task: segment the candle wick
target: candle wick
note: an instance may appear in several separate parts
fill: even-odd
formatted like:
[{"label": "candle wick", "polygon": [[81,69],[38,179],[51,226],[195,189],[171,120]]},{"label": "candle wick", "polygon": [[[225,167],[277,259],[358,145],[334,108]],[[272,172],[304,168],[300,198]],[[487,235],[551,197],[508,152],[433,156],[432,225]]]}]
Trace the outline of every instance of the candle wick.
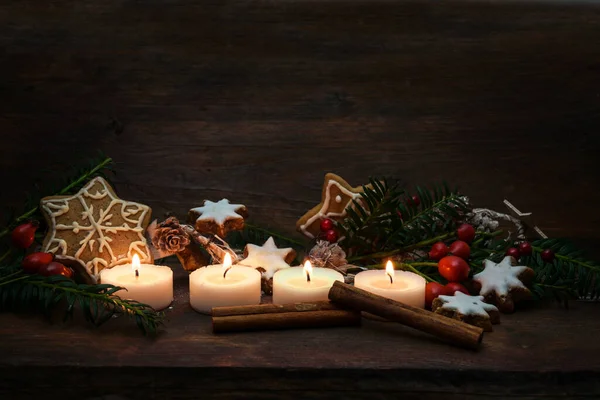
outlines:
[{"label": "candle wick", "polygon": [[226,275],[231,268],[231,267],[227,268],[226,268],[224,272],[223,277],[225,280],[226,276]]},{"label": "candle wick", "polygon": [[390,280],[390,284],[393,284],[393,279],[392,275],[388,273],[389,274],[387,274]]},{"label": "candle wick", "polygon": [[309,272],[308,271],[306,272],[307,276],[307,282],[311,282],[311,277]]},{"label": "candle wick", "polygon": [[136,278],[139,278],[139,270],[137,269],[136,268],[135,273]]}]

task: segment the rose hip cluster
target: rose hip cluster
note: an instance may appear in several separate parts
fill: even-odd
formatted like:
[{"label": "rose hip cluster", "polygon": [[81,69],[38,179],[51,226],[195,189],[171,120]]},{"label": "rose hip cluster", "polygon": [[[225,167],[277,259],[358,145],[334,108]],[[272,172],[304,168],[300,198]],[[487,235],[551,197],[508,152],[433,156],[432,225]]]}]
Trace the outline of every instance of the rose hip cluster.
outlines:
[{"label": "rose hip cluster", "polygon": [[438,272],[449,282],[445,285],[435,282],[428,283],[426,287],[426,304],[429,309],[434,299],[441,295],[453,295],[458,291],[468,294],[470,293],[465,286],[460,283],[468,279],[470,269],[466,260],[470,257],[470,243],[475,239],[475,229],[470,224],[463,224],[457,228],[456,232],[458,239],[448,246],[443,242],[438,242],[433,245],[429,253],[429,258],[438,262]]},{"label": "rose hip cluster", "polygon": [[[53,253],[35,252],[26,256],[21,263],[22,268],[26,273],[35,274],[39,274],[43,276],[61,275],[72,279],[74,274],[72,269],[68,268],[64,264],[54,261],[54,257]],[[14,246],[23,249],[27,249],[31,247],[35,240],[35,234],[39,225],[35,222],[28,222],[18,226],[12,231],[11,240]]]}]

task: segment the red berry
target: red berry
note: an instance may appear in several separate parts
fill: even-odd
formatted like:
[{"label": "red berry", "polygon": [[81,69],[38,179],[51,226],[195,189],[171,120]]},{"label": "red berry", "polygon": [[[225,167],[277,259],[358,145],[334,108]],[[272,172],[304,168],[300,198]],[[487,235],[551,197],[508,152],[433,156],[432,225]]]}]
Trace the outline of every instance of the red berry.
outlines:
[{"label": "red berry", "polygon": [[506,250],[506,256],[511,256],[518,260],[520,256],[520,252],[518,248],[512,247]]},{"label": "red berry", "polygon": [[475,237],[476,232],[473,226],[469,224],[461,224],[457,229],[457,233],[458,239],[463,241],[467,243],[471,243]]},{"label": "red berry", "polygon": [[24,271],[31,274],[38,273],[41,267],[45,266],[49,264],[53,261],[53,254],[51,253],[36,252],[28,255],[24,258],[21,265]]},{"label": "red berry", "polygon": [[411,197],[411,201],[414,206],[418,206],[420,203],[420,199],[418,195],[414,195]]},{"label": "red berry", "polygon": [[469,266],[464,259],[452,255],[442,258],[438,263],[438,270],[441,276],[448,280],[450,282],[460,282],[466,280],[469,274],[470,270]]},{"label": "red berry", "polygon": [[466,260],[469,258],[470,254],[470,248],[469,246],[466,242],[459,240],[452,243],[449,248],[449,252],[454,255],[463,259]]},{"label": "red berry", "polygon": [[550,263],[554,261],[555,256],[554,252],[550,249],[545,249],[547,250],[542,251],[541,256],[542,260],[543,260],[548,263]]},{"label": "red berry", "polygon": [[447,245],[441,241],[436,243],[431,247],[430,253],[429,251],[429,257],[430,259],[438,261],[439,260],[447,255],[449,250]]},{"label": "red berry", "polygon": [[532,247],[530,243],[528,242],[523,242],[519,244],[519,250],[521,255],[526,256],[530,256],[532,253]]},{"label": "red berry", "polygon": [[52,262],[47,265],[40,267],[39,274],[43,276],[62,275],[68,278],[73,278],[73,270],[67,267],[63,264],[58,262]]},{"label": "red berry", "polygon": [[326,232],[333,229],[334,225],[332,220],[330,219],[323,219],[320,224],[320,229],[322,232]]},{"label": "red berry", "polygon": [[425,299],[425,304],[427,308],[431,309],[432,303],[434,299],[441,295],[448,295],[449,293],[447,288],[439,283],[435,282],[430,282],[426,284]]},{"label": "red berry", "polygon": [[451,282],[445,285],[445,286],[449,294],[450,295],[454,295],[457,291],[468,295],[470,294],[466,287],[459,283],[455,282]]},{"label": "red berry", "polygon": [[336,231],[332,229],[326,232],[325,235],[326,240],[331,243],[336,243],[338,239],[338,235]]},{"label": "red berry", "polygon": [[19,225],[12,231],[11,239],[14,246],[20,248],[25,249],[30,247],[33,243],[35,239],[35,233],[38,227],[38,224],[33,222],[30,222]]}]

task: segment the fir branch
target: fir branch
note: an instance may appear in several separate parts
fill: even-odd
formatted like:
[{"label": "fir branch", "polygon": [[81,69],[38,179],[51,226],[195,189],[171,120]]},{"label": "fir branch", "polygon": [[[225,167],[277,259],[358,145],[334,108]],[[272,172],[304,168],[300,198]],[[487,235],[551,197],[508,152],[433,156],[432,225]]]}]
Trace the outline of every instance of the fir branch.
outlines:
[{"label": "fir branch", "polygon": [[61,306],[65,320],[72,317],[76,307],[80,308],[86,321],[98,326],[102,325],[115,315],[124,315],[134,320],[143,334],[155,335],[163,322],[163,314],[157,312],[149,306],[132,300],[125,300],[113,294],[123,288],[105,284],[90,285],[78,284],[70,279],[60,276],[42,277],[38,275],[28,275],[21,272],[0,279],[0,307],[2,311],[10,311],[15,312],[29,310],[37,310],[49,315],[51,311]]},{"label": "fir branch", "polygon": [[[543,297],[552,296],[565,303],[569,298],[581,298],[594,300],[600,298],[600,265],[583,257],[582,252],[566,239],[542,239],[532,242],[533,254],[527,257],[522,257],[521,262],[533,269],[536,273],[534,286],[542,288],[535,293]],[[541,257],[541,253],[546,249],[551,249],[555,254],[555,258],[551,263],[545,262]]]},{"label": "fir branch", "polygon": [[[78,174],[78,177],[71,181],[65,186],[53,195],[61,195],[70,194],[77,190],[91,179],[99,174],[112,163],[112,159],[108,157],[103,157],[102,160],[96,163],[92,164],[89,168],[82,171]],[[29,203],[34,204],[29,209],[19,216],[8,222],[6,228],[0,232],[0,238],[2,238],[8,234],[15,226],[22,222],[32,218],[39,211],[39,201],[41,199],[30,199]]]},{"label": "fir branch", "polygon": [[378,179],[370,178],[368,185],[363,186],[360,200],[354,200],[351,207],[346,208],[347,217],[336,225],[344,238],[341,243],[342,247],[348,249],[350,254],[363,254],[369,251],[382,251],[387,250],[377,246],[382,243],[393,229],[393,223],[399,219],[397,213],[401,198],[405,191],[400,187],[398,182],[391,183],[386,179]]},{"label": "fir branch", "polygon": [[456,191],[452,190],[446,185],[437,185],[430,189],[420,187],[416,188],[421,204],[416,205],[406,191],[396,183],[390,185],[387,179],[379,180],[371,179],[369,186],[364,186],[360,201],[354,201],[353,207],[347,208],[347,216],[338,226],[345,238],[341,245],[348,250],[350,261],[376,259],[414,250],[451,237],[455,234],[456,223],[463,217],[468,207],[463,197]]}]

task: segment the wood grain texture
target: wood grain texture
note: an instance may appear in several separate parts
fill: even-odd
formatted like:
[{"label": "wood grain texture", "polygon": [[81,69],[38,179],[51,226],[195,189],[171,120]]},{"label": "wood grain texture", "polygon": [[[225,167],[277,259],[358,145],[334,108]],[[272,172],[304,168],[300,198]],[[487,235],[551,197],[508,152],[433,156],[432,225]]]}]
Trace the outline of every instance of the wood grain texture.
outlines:
[{"label": "wood grain texture", "polygon": [[[0,1],[0,179],[5,183],[0,206],[20,205],[33,182],[47,183],[99,148],[117,160],[116,188],[121,197],[150,204],[158,218],[170,211],[181,217],[204,199],[225,198],[248,205],[252,220],[290,233],[297,218],[318,202],[323,174],[332,170],[356,186],[372,175],[394,175],[413,185],[445,179],[463,189],[477,205],[498,208],[505,197],[524,211],[531,211],[546,234],[596,242],[599,238],[600,141],[600,6],[597,2],[369,1],[338,0],[316,1],[175,0],[47,1]],[[367,321],[358,335],[355,328],[212,336],[209,317],[201,317],[188,308],[185,275],[180,275],[175,308],[169,312],[168,330],[155,341],[140,340],[135,329],[117,321],[95,333],[78,325],[48,327],[43,321],[3,315],[0,319],[0,394],[15,399],[45,393],[64,382],[65,398],[90,398],[113,394],[130,398],[187,398],[201,392],[206,399],[238,398],[387,398],[401,395],[405,398],[477,398],[497,393],[518,398],[598,397],[600,367],[598,306],[578,303],[569,312],[550,307],[523,311],[507,317],[485,341],[481,353],[471,354],[430,340],[405,328]]]},{"label": "wood grain texture", "polygon": [[428,335],[397,324],[365,320],[362,327],[276,331],[213,335],[210,317],[194,312],[189,305],[188,274],[175,265],[175,302],[167,312],[167,328],[155,339],[141,338],[134,324],[118,318],[97,330],[80,323],[48,325],[43,318],[3,315],[0,319],[0,374],[0,396],[15,399],[36,397],[51,388],[61,387],[66,398],[89,398],[113,394],[133,399],[152,398],[197,399],[200,392],[203,399],[242,398],[303,398],[326,399],[343,396],[351,399],[405,395],[409,398],[439,398],[440,393],[448,393],[457,399],[486,397],[493,394],[516,398],[562,394],[592,398],[600,392],[600,343],[596,340],[600,332],[598,304],[574,303],[568,311],[552,305],[526,307],[512,315],[504,315],[492,333],[487,333],[479,351],[473,352],[447,345]]},{"label": "wood grain texture", "polygon": [[599,192],[600,108],[598,97],[600,58],[600,7],[595,3],[450,1],[441,3],[370,1],[144,1],[45,1],[2,1],[0,13],[0,177],[11,189],[3,194],[0,204],[20,204],[32,181],[47,182],[71,165],[101,148],[118,162],[117,188],[123,196],[148,202],[159,218],[168,210],[181,216],[204,199],[225,196],[248,205],[253,220],[291,231],[298,216],[318,202],[322,177],[326,171],[336,172],[353,184],[364,183],[369,175],[393,175],[416,185],[445,179],[463,189],[477,205],[499,207],[506,196],[524,211],[532,211],[547,234],[594,240],[600,238]]}]

